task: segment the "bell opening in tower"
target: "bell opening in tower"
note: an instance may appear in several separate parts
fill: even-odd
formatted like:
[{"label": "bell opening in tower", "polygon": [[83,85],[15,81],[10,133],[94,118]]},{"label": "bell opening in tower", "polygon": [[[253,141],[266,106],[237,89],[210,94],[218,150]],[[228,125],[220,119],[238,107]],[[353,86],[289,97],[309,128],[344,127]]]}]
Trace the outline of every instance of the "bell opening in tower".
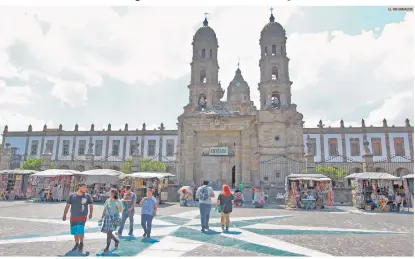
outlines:
[{"label": "bell opening in tower", "polygon": [[272,95],[271,100],[271,104],[273,109],[279,109],[280,107],[280,96],[278,92],[273,92]]},{"label": "bell opening in tower", "polygon": [[201,70],[200,73],[200,83],[204,83],[202,84],[206,83],[206,71],[205,70]]},{"label": "bell opening in tower", "polygon": [[198,102],[199,107],[199,111],[206,111],[206,106],[207,100],[206,96],[202,94],[202,95],[199,96],[199,104]]},{"label": "bell opening in tower", "polygon": [[278,78],[278,68],[277,67],[273,67],[272,70],[272,74],[271,79],[273,80],[277,80]]}]

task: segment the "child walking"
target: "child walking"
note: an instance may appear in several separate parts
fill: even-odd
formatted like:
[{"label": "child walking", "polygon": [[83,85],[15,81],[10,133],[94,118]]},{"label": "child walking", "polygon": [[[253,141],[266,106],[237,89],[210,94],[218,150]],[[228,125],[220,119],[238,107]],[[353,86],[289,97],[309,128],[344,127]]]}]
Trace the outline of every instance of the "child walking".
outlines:
[{"label": "child walking", "polygon": [[147,191],[146,196],[141,200],[139,204],[142,208],[141,209],[141,224],[143,228],[144,232],[143,237],[147,238],[148,239],[150,238],[152,223],[153,217],[156,216],[157,206],[157,202],[156,198],[153,197],[153,193],[150,187]]},{"label": "child walking", "polygon": [[115,243],[115,249],[117,249],[119,244],[119,240],[114,236],[113,232],[120,224],[121,219],[119,215],[122,211],[121,203],[118,198],[118,190],[112,189],[110,192],[110,198],[107,199],[104,205],[104,208],[100,223],[102,222],[102,227],[100,231],[107,234],[107,243],[103,253],[108,253],[110,245],[113,239]]}]

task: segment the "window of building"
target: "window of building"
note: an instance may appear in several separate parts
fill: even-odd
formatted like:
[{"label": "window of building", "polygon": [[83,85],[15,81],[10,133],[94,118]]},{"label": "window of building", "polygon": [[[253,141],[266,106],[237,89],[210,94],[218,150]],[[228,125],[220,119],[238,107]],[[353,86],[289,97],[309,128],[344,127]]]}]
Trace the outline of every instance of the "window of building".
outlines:
[{"label": "window of building", "polygon": [[353,156],[360,156],[360,139],[358,138],[350,138],[350,155]]},{"label": "window of building", "polygon": [[404,139],[401,137],[397,137],[395,138],[394,139],[394,145],[395,155],[400,156],[405,156],[405,152]]},{"label": "window of building", "polygon": [[203,59],[206,57],[206,50],[204,49],[202,49],[201,55]]},{"label": "window of building", "polygon": [[62,153],[63,156],[68,156],[69,154],[70,146],[69,148],[70,144],[70,141],[68,140],[63,140]]},{"label": "window of building", "polygon": [[212,49],[210,49],[209,56],[212,60],[213,57],[213,53]]},{"label": "window of building", "polygon": [[264,55],[267,56],[268,54],[268,50],[266,46],[264,50]]},{"label": "window of building", "polygon": [[148,145],[147,156],[155,156],[156,140],[148,140]]},{"label": "window of building", "polygon": [[201,70],[200,73],[200,83],[206,83],[206,71],[205,70]]},{"label": "window of building", "polygon": [[130,140],[130,147],[129,152],[130,156],[133,156],[136,146],[136,140]]},{"label": "window of building", "polygon": [[278,78],[278,68],[277,67],[273,67],[272,70],[272,80],[277,80]]},{"label": "window of building", "polygon": [[85,155],[86,144],[86,140],[79,140],[78,145],[78,155]]},{"label": "window of building", "polygon": [[376,156],[382,156],[382,149],[381,138],[371,138],[372,150],[373,155]]},{"label": "window of building", "polygon": [[120,142],[120,140],[113,140],[112,143],[112,156],[119,156]]},{"label": "window of building", "polygon": [[38,145],[39,141],[37,140],[33,140],[31,143],[31,150],[30,155],[37,155],[38,149]]},{"label": "window of building", "polygon": [[55,140],[47,140],[45,148],[45,152],[46,152],[48,147],[50,147],[50,148],[49,152],[52,153],[53,153],[54,141]]},{"label": "window of building", "polygon": [[311,145],[312,151],[313,156],[316,156],[317,152],[316,154],[316,138],[310,138]]},{"label": "window of building", "polygon": [[338,142],[336,138],[330,138],[328,139],[329,147],[329,156],[337,156],[338,154]]},{"label": "window of building", "polygon": [[174,156],[174,140],[167,140],[166,151],[166,156],[169,157]]},{"label": "window of building", "polygon": [[276,50],[276,45],[272,45],[272,56],[275,56],[277,51]]},{"label": "window of building", "polygon": [[103,152],[103,140],[96,140],[95,143],[95,155],[98,156],[102,156]]}]

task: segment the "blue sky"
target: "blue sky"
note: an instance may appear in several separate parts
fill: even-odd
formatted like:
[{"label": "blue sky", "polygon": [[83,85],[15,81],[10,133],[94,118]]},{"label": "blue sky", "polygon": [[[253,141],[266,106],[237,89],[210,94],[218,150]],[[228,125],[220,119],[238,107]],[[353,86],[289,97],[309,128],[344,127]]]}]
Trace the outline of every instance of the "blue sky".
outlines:
[{"label": "blue sky", "polygon": [[[46,122],[49,128],[63,124],[63,129],[72,130],[76,123],[87,130],[92,122],[99,129],[111,123],[114,129],[122,128],[126,122],[133,128],[140,128],[144,121],[151,129],[163,122],[168,129],[176,129],[177,118],[188,101],[188,86],[190,79],[191,43],[193,34],[202,24],[204,11],[209,13],[210,26],[216,31],[219,43],[220,80],[225,91],[233,77],[240,56],[242,75],[250,86],[252,98],[258,107],[259,57],[259,37],[262,27],[269,21],[269,7],[145,7],[111,7],[18,8],[0,7],[0,34],[4,36],[0,43],[0,127],[9,124],[9,130],[26,130],[29,123],[40,131]],[[339,126],[339,119],[344,119],[346,125],[358,125],[363,117],[369,125],[380,125],[384,117],[391,124],[403,125],[406,117],[413,121],[413,57],[414,43],[414,13],[389,12],[386,7],[274,7],[275,19],[284,26],[287,32],[287,53],[290,59],[290,73],[292,84],[292,99],[304,117],[306,127],[315,127],[321,118],[327,125]],[[17,24],[16,28],[10,29],[9,23]]]}]

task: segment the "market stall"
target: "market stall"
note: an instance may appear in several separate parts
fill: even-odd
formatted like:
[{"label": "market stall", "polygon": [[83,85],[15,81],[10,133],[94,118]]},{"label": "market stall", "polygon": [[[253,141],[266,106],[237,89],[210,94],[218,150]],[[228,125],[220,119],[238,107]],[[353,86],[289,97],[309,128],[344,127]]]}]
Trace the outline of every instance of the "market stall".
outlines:
[{"label": "market stall", "polygon": [[49,170],[42,171],[32,174],[29,178],[29,182],[26,188],[26,192],[28,197],[34,198],[34,200],[51,201],[59,201],[66,200],[74,188],[74,175],[80,172],[74,170],[58,169],[47,169]]},{"label": "market stall", "polygon": [[378,172],[366,172],[362,173],[358,173],[347,176],[346,179],[351,179],[352,197],[352,201],[354,206],[360,209],[386,211],[392,206],[395,199],[396,193],[401,195],[400,189],[403,188],[402,185],[401,178],[386,173]]},{"label": "market stall", "polygon": [[413,208],[414,202],[414,174],[409,174],[402,177],[406,200],[408,209],[411,208]]},{"label": "market stall", "polygon": [[9,200],[26,199],[26,188],[25,188],[28,183],[30,175],[39,172],[34,170],[2,170],[0,173],[0,200]]},{"label": "market stall", "polygon": [[159,201],[161,203],[168,200],[168,181],[169,177],[175,177],[175,175],[169,173],[159,172],[137,172],[130,174],[126,175],[126,180],[125,178],[124,184],[130,184],[133,188],[137,196],[137,202],[146,195],[146,188],[152,188],[154,195]]},{"label": "market stall", "polygon": [[94,201],[97,202],[105,201],[109,196],[109,191],[115,187],[119,190],[121,186],[122,180],[125,176],[123,172],[110,169],[95,169],[76,173],[76,183],[85,183],[87,186],[87,192],[90,193]]},{"label": "market stall", "polygon": [[312,209],[322,209],[326,207],[332,207],[334,202],[333,199],[332,183],[331,179],[324,175],[320,174],[292,174],[286,177],[285,189],[286,195],[286,208],[302,208],[307,210]]}]

